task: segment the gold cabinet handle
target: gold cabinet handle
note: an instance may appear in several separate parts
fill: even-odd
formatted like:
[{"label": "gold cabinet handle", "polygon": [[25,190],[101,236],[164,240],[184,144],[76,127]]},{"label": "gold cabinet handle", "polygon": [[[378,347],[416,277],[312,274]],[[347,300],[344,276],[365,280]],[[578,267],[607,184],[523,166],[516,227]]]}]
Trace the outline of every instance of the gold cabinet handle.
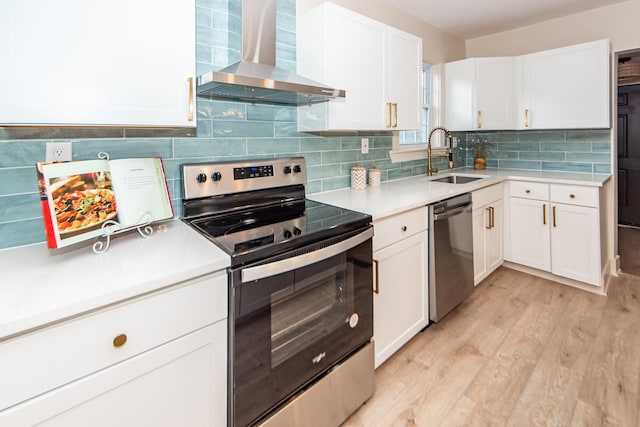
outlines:
[{"label": "gold cabinet handle", "polygon": [[554,228],[557,227],[556,210],[556,206],[553,206],[553,226]]},{"label": "gold cabinet handle", "polygon": [[492,228],[491,221],[491,207],[487,207],[486,210],[489,214],[488,221],[488,225],[485,226],[486,229],[490,229]]},{"label": "gold cabinet handle", "polygon": [[113,340],[113,346],[117,348],[121,347],[126,343],[127,339],[127,338],[126,334],[118,334]]},{"label": "gold cabinet handle", "polygon": [[375,278],[373,291],[375,294],[379,294],[379,261],[374,259],[373,262],[375,266],[374,268],[375,274]]},{"label": "gold cabinet handle", "polygon": [[575,194],[570,194],[570,198],[573,199],[576,197]]},{"label": "gold cabinet handle", "polygon": [[546,225],[546,206],[548,205],[544,204],[543,205],[543,225]]},{"label": "gold cabinet handle", "polygon": [[407,231],[407,226],[405,225],[404,224],[401,228],[402,231],[405,232]]},{"label": "gold cabinet handle", "polygon": [[391,102],[387,102],[388,116],[388,120],[386,126],[387,128],[391,128],[392,126],[392,104]]},{"label": "gold cabinet handle", "polygon": [[529,109],[525,109],[525,127],[529,127]]},{"label": "gold cabinet handle", "polygon": [[397,113],[398,109],[398,105],[397,103],[393,103],[394,111],[394,121],[393,128],[397,128],[398,126],[398,115]]},{"label": "gold cabinet handle", "polygon": [[194,97],[194,78],[189,76],[188,80],[189,84],[189,106],[188,117],[188,121],[193,121],[194,117],[195,104]]},{"label": "gold cabinet handle", "polygon": [[490,207],[490,227],[492,230],[495,226],[495,212],[494,207]]},{"label": "gold cabinet handle", "polygon": [[477,111],[478,129],[482,128],[482,114],[480,110]]},{"label": "gold cabinet handle", "polygon": [[528,189],[527,189],[524,191],[528,194],[532,191]]}]

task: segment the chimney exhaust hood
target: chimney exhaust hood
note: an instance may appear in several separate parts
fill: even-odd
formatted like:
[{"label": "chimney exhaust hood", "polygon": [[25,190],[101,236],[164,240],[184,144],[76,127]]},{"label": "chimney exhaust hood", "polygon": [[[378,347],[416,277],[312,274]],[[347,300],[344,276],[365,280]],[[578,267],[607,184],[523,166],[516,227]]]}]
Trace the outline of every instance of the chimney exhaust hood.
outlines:
[{"label": "chimney exhaust hood", "polygon": [[276,0],[242,0],[242,24],[243,60],[218,71],[211,71],[197,78],[197,94],[201,96],[259,103],[286,105],[304,105],[325,102],[331,99],[345,97],[345,91],[328,87],[320,83],[305,78],[275,66],[276,38]]}]

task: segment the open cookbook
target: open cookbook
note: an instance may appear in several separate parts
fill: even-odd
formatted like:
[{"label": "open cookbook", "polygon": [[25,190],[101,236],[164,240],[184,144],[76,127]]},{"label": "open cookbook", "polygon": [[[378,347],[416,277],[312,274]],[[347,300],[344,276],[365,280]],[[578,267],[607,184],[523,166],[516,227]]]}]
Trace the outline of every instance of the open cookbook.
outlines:
[{"label": "open cookbook", "polygon": [[38,179],[46,235],[49,248],[59,248],[106,234],[103,225],[111,226],[117,229],[173,218],[173,211],[161,158],[132,158],[130,159],[77,161],[58,163],[37,163]]}]

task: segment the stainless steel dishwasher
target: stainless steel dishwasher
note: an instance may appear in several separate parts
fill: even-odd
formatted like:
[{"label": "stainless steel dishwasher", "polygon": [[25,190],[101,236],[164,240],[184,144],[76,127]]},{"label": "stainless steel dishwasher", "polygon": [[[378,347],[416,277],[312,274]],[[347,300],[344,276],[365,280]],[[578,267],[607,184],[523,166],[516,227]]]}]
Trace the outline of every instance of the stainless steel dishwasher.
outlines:
[{"label": "stainless steel dishwasher", "polygon": [[472,208],[471,194],[467,193],[429,205],[429,231],[430,319],[435,322],[440,320],[468,296],[474,290],[473,257]]}]

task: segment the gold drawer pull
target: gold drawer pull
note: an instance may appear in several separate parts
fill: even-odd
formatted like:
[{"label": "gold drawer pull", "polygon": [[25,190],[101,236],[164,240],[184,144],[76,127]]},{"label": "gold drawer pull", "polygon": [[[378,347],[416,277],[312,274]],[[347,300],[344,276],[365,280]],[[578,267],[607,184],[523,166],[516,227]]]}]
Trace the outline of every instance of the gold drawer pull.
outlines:
[{"label": "gold drawer pull", "polygon": [[114,338],[113,341],[113,346],[117,348],[121,347],[126,343],[127,339],[127,338],[126,334],[120,334]]},{"label": "gold drawer pull", "polygon": [[529,110],[527,109],[525,109],[525,127],[529,127]]},{"label": "gold drawer pull", "polygon": [[528,194],[532,191],[528,189],[527,189],[524,191]]},{"label": "gold drawer pull", "polygon": [[570,198],[573,199],[576,197],[575,194],[570,194]]},{"label": "gold drawer pull", "polygon": [[546,225],[547,221],[546,220],[546,206],[548,205],[544,204],[543,205],[543,225]]},{"label": "gold drawer pull", "polygon": [[397,111],[398,109],[398,105],[397,103],[393,103],[394,113],[394,123],[392,127],[395,128],[399,127],[398,126],[398,115]]},{"label": "gold drawer pull", "polygon": [[407,226],[405,225],[401,227],[401,230],[404,232],[408,231],[407,230]]}]

